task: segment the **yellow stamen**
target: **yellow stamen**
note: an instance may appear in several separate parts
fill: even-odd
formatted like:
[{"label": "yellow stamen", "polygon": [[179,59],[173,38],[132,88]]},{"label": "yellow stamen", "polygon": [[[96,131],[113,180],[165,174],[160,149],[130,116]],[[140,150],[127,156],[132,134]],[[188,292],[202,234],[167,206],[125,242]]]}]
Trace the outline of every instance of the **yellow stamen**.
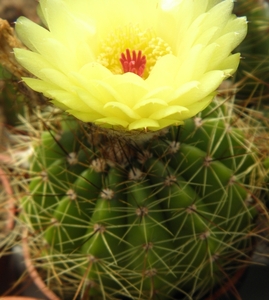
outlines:
[{"label": "yellow stamen", "polygon": [[[147,78],[152,68],[156,63],[159,58],[167,54],[171,54],[172,52],[171,47],[161,38],[155,35],[152,29],[147,29],[142,31],[138,25],[130,24],[117,29],[109,34],[106,38],[101,41],[99,49],[99,54],[96,60],[115,74],[122,74],[129,71],[125,71],[131,67],[128,62],[128,68],[127,67],[127,62],[125,68],[122,64],[121,57],[125,62],[132,59],[132,55],[136,55],[135,62],[141,52],[141,59],[145,57],[146,59],[144,68],[142,60],[140,61],[138,69],[136,68],[132,71],[142,77]],[[127,58],[127,50],[130,51],[130,59]],[[142,74],[138,74],[143,70]],[[139,67],[142,67],[139,72]],[[121,56],[124,54],[125,58]]]}]

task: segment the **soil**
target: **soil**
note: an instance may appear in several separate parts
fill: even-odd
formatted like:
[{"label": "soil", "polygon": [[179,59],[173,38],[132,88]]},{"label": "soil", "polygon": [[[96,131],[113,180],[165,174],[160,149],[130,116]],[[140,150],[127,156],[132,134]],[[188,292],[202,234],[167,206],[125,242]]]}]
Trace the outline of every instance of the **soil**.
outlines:
[{"label": "soil", "polygon": [[10,24],[14,24],[19,16],[25,16],[30,19],[36,22],[38,21],[38,17],[36,13],[36,7],[39,1],[35,0],[0,0],[0,18],[8,20]]}]

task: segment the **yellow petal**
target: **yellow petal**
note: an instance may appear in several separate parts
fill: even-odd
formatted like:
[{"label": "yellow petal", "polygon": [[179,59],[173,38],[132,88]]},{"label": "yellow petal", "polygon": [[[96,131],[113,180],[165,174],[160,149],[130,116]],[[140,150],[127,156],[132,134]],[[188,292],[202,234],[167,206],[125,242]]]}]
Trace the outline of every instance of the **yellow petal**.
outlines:
[{"label": "yellow petal", "polygon": [[149,128],[151,129],[153,128],[160,129],[160,127],[159,122],[154,120],[145,118],[141,118],[141,119],[131,122],[128,128],[130,130],[145,129]]},{"label": "yellow petal", "polygon": [[162,99],[158,98],[149,98],[151,99],[147,99],[141,100],[139,103],[138,102],[134,108],[134,110],[142,117],[140,118],[145,118],[149,116],[149,112],[153,113],[161,110],[165,107],[168,107],[168,103]]},{"label": "yellow petal", "polygon": [[174,100],[170,102],[170,105],[175,105],[178,103],[188,108],[190,105],[194,104],[200,100],[202,100],[218,88],[220,84],[224,79],[226,77],[224,72],[222,71],[211,71],[203,75],[199,81],[199,85],[198,86],[191,89],[186,93],[181,95],[181,96]]},{"label": "yellow petal", "polygon": [[122,120],[117,117],[108,117],[106,118],[100,118],[95,120],[95,123],[102,126],[107,127],[107,123],[108,124],[111,126],[120,126],[126,129],[127,129],[129,122]]},{"label": "yellow petal", "polygon": [[38,51],[44,44],[44,40],[45,40],[52,37],[51,33],[49,31],[30,20],[25,17],[21,17],[17,19],[16,24],[16,32],[18,36],[30,50],[34,51]]},{"label": "yellow petal", "polygon": [[[164,106],[167,107],[168,105],[168,104],[165,100],[158,98],[148,98],[150,99],[146,99],[139,101],[140,102],[136,104],[133,109],[136,110],[140,109],[139,108],[147,106],[152,104],[154,105],[158,105],[162,107]],[[147,108],[146,108],[147,110],[149,109]]]},{"label": "yellow petal", "polygon": [[205,109],[212,101],[216,93],[214,92],[209,95],[201,100],[192,104],[188,106],[188,111],[184,111],[180,114],[182,114],[182,119],[184,119],[184,120],[192,117],[199,113],[201,111]]},{"label": "yellow petal", "polygon": [[157,88],[161,86],[173,86],[174,84],[175,77],[178,72],[179,66],[180,66],[180,62],[175,55],[167,55],[159,59],[153,68],[149,76],[146,80],[147,84],[152,88]]},{"label": "yellow petal", "polygon": [[108,103],[104,105],[104,109],[107,113],[109,115],[114,116],[112,115],[117,115],[120,119],[122,115],[122,118],[129,119],[139,119],[140,117],[135,111],[128,107],[128,105],[122,103],[114,102],[108,102]]},{"label": "yellow petal", "polygon": [[40,71],[41,70],[45,68],[52,68],[51,64],[43,57],[39,54],[35,52],[31,52],[27,50],[23,49],[14,49],[14,53],[17,60],[20,64],[37,77],[44,80]]},{"label": "yellow petal", "polygon": [[67,107],[73,110],[75,110],[92,113],[93,112],[93,108],[92,110],[91,106],[85,104],[76,94],[72,94],[63,90],[48,90],[47,93],[50,98],[55,99],[66,106]]},{"label": "yellow petal", "polygon": [[93,113],[83,112],[75,110],[70,110],[71,109],[67,110],[67,112],[72,115],[84,122],[97,122],[95,121],[102,117],[102,115],[100,115],[95,112]]},{"label": "yellow petal", "polygon": [[161,109],[154,113],[150,115],[150,119],[151,118],[155,120],[163,119],[167,117],[170,117],[171,115],[180,114],[185,111],[189,111],[188,110],[186,107],[178,106],[169,106],[169,107]]},{"label": "yellow petal", "polygon": [[46,91],[49,90],[53,90],[57,88],[58,87],[53,84],[49,83],[42,80],[37,79],[33,78],[29,78],[23,77],[23,80],[29,87],[38,92],[46,94]]}]

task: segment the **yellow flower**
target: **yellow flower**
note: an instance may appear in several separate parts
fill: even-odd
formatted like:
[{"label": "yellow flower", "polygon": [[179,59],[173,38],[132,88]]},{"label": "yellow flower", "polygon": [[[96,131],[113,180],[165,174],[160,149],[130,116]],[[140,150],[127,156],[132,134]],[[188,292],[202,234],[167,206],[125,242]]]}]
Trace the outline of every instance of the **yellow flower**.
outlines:
[{"label": "yellow flower", "polygon": [[244,38],[247,30],[246,18],[238,18],[232,14],[233,0],[75,0],[40,0],[39,13],[46,28],[38,25],[23,17],[19,18],[16,25],[16,31],[19,37],[30,50],[14,49],[16,60],[37,78],[22,78],[33,90],[44,93],[57,106],[65,110],[84,122],[92,122],[100,126],[131,130],[143,129],[155,131],[168,126],[182,124],[184,119],[192,117],[207,106],[211,101],[219,84],[237,70],[241,54],[230,54]]}]

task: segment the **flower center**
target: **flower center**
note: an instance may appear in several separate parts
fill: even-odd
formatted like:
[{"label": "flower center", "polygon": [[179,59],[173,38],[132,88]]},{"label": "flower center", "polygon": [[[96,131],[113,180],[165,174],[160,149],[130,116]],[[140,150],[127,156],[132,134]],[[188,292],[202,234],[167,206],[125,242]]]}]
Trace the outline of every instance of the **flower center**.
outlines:
[{"label": "flower center", "polygon": [[130,24],[116,29],[108,34],[107,37],[101,40],[99,46],[99,54],[97,57],[97,62],[103,65],[115,74],[122,74],[128,72],[132,72],[144,78],[148,77],[151,70],[159,58],[167,54],[171,54],[172,52],[171,47],[161,38],[155,35],[155,34],[151,28],[142,31],[138,25]]},{"label": "flower center", "polygon": [[142,77],[144,71],[146,66],[146,58],[144,54],[142,57],[142,51],[139,50],[138,53],[134,50],[132,52],[132,54],[131,54],[129,49],[126,50],[126,55],[123,53],[121,54],[120,61],[121,62],[124,73],[128,72],[132,72]]}]

